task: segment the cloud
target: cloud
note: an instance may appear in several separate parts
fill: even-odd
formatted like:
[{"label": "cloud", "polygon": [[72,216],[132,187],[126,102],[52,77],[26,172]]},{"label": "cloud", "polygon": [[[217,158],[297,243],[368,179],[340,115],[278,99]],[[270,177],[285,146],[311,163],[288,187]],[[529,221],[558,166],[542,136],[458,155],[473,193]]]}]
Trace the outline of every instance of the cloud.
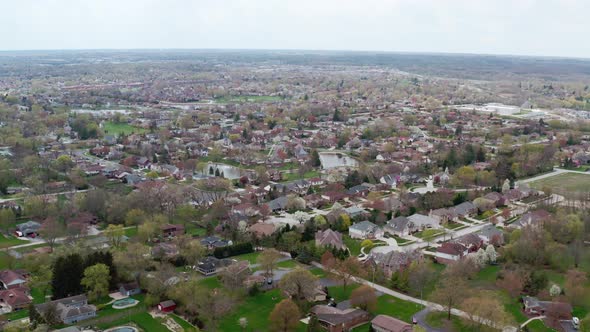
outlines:
[{"label": "cloud", "polygon": [[585,15],[587,5],[584,0],[328,0],[71,0],[21,0],[4,2],[0,17],[0,28],[4,33],[0,49],[145,48],[236,48],[259,49],[318,49],[516,54],[590,57],[590,45],[583,41],[590,31],[590,24]]}]

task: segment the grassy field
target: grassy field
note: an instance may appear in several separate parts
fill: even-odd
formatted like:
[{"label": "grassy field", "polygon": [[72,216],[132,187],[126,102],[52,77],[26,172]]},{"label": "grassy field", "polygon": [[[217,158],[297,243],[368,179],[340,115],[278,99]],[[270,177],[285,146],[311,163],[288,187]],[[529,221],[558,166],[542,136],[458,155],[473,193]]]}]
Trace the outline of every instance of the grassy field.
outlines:
[{"label": "grassy field", "polygon": [[246,260],[250,262],[250,264],[256,264],[257,262],[257,258],[260,254],[260,252],[251,252],[253,253],[249,253],[231,257],[233,259],[235,259],[239,261],[242,260]]},{"label": "grassy field", "polygon": [[334,298],[336,302],[339,302],[344,301],[350,299],[350,294],[351,296],[352,291],[360,286],[359,284],[348,284],[345,290],[343,286],[334,286],[328,287],[328,292],[330,297]]},{"label": "grassy field", "polygon": [[569,173],[566,173],[557,175],[534,181],[528,184],[533,188],[540,190],[547,187],[552,189],[554,193],[583,192],[590,192],[590,173],[587,175],[583,174]]},{"label": "grassy field", "polygon": [[249,297],[221,320],[217,330],[222,331],[236,331],[240,329],[238,321],[241,317],[245,317],[248,321],[248,331],[268,331],[268,318],[275,305],[281,301],[283,297],[279,289],[275,289],[270,291],[261,293],[253,297]]},{"label": "grassy field", "polygon": [[135,133],[144,133],[146,130],[142,128],[132,126],[126,123],[105,122],[103,125],[103,130],[106,135],[129,135]]},{"label": "grassy field", "polygon": [[347,235],[343,235],[343,241],[344,243],[348,248],[352,256],[358,256],[360,253],[361,245],[361,241],[357,240],[358,239],[353,239]]},{"label": "grassy field", "polygon": [[5,248],[13,246],[22,244],[29,243],[29,241],[19,239],[13,236],[7,236],[0,234],[0,248]]},{"label": "grassy field", "polygon": [[131,322],[135,323],[138,326],[145,331],[156,332],[169,332],[168,328],[167,328],[154,318],[147,312],[138,312],[112,321],[107,323],[98,324],[97,327],[104,329],[123,325],[128,324]]},{"label": "grassy field", "polygon": [[[295,173],[283,173],[282,175],[283,181],[290,181],[299,180],[300,178],[299,174],[297,172]],[[321,174],[317,171],[312,170],[305,173],[304,173],[303,177],[304,179],[308,179],[321,176],[319,175]]]}]

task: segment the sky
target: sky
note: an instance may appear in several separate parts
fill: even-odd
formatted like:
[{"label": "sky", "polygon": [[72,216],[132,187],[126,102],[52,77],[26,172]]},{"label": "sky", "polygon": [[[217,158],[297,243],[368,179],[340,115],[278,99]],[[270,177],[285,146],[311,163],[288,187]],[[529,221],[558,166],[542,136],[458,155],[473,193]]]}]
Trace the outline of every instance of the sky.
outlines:
[{"label": "sky", "polygon": [[464,53],[578,57],[590,58],[590,20],[587,15],[590,8],[590,0],[330,0],[0,0],[0,50],[79,49],[156,49],[177,48],[210,49],[286,49]]}]

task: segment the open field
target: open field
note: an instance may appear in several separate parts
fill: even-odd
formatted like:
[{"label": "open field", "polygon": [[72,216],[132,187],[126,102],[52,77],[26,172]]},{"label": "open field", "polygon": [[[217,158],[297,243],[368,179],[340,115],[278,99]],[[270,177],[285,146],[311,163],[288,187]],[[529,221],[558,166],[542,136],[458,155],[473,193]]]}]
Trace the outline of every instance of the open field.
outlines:
[{"label": "open field", "polygon": [[529,185],[533,188],[540,190],[543,190],[543,188],[551,188],[554,193],[573,192],[590,192],[590,174],[564,173],[530,182]]},{"label": "open field", "polygon": [[128,135],[134,133],[144,133],[146,130],[142,128],[132,126],[126,123],[105,122],[103,126],[103,130],[105,134],[118,135]]}]

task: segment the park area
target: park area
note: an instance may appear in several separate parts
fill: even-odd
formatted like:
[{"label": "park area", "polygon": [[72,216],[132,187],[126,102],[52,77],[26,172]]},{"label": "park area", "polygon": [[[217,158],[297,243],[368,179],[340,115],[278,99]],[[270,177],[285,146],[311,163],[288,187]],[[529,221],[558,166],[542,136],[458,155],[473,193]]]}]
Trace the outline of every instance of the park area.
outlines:
[{"label": "park area", "polygon": [[126,123],[106,122],[103,125],[103,130],[105,134],[109,135],[117,135],[115,136],[125,135],[144,133],[146,130],[143,128],[133,126]]},{"label": "park area", "polygon": [[544,178],[528,183],[530,187],[539,190],[545,190],[550,189],[552,193],[558,194],[566,196],[576,193],[586,193],[590,192],[590,174],[568,173],[563,173],[557,175]]}]

